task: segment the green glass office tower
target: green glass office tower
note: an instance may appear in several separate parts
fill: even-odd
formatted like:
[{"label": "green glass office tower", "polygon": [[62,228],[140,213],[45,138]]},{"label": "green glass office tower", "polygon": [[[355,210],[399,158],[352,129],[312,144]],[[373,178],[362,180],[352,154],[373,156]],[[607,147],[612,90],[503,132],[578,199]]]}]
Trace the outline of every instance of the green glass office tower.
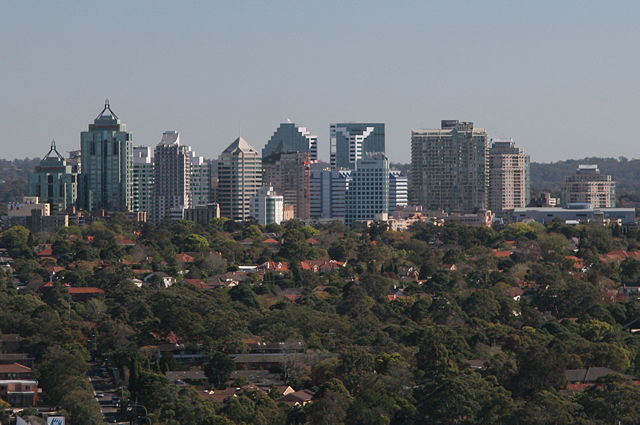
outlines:
[{"label": "green glass office tower", "polygon": [[88,130],[81,133],[82,170],[79,203],[81,207],[89,211],[100,209],[111,211],[128,211],[132,208],[133,192],[133,145],[131,133],[126,131],[126,127],[111,109],[107,99],[102,111],[89,126]]},{"label": "green glass office tower", "polygon": [[56,149],[55,141],[52,141],[50,150],[40,162],[33,173],[30,173],[29,177],[28,196],[38,196],[42,202],[49,203],[51,207],[51,212],[62,212],[75,205],[78,188],[78,177],[77,173],[72,172],[72,166],[67,164],[66,160]]}]

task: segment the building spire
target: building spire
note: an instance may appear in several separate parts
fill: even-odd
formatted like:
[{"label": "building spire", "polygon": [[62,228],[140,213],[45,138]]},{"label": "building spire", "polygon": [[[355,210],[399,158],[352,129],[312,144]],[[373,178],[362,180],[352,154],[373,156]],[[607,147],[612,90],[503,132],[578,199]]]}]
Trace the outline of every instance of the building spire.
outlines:
[{"label": "building spire", "polygon": [[48,158],[51,154],[53,152],[57,155],[59,159],[63,160],[65,158],[57,151],[56,146],[55,139],[52,139],[50,149],[43,159],[43,160]]},{"label": "building spire", "polygon": [[106,98],[105,101],[105,105],[103,109],[100,113],[96,118],[97,119],[101,117],[106,112],[104,111],[109,111],[110,115],[114,117],[116,119],[118,119],[117,115],[114,113],[110,107],[110,103],[109,98]]}]

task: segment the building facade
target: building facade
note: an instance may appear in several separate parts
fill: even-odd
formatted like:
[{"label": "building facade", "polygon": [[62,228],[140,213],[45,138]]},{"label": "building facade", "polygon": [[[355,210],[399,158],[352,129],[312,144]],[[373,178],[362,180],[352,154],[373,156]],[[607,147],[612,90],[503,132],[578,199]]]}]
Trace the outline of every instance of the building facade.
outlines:
[{"label": "building facade", "polygon": [[218,202],[220,206],[220,213],[222,217],[226,217],[238,221],[247,220],[250,216],[250,199],[255,195],[262,185],[262,163],[260,153],[243,139],[239,137],[220,154],[218,160]]},{"label": "building facade", "polygon": [[152,216],[152,221],[157,224],[162,222],[169,213],[173,216],[177,211],[191,206],[190,186],[191,147],[180,144],[180,134],[175,131],[165,131],[161,140],[154,150],[154,182]]},{"label": "building facade", "polygon": [[210,162],[205,160],[202,156],[197,156],[193,151],[190,161],[190,180],[191,202],[191,206],[206,205],[212,202],[212,168]]},{"label": "building facade", "polygon": [[126,131],[126,127],[111,109],[107,99],[103,109],[86,131],[81,133],[81,146],[82,172],[80,182],[79,203],[81,207],[89,211],[100,209],[111,211],[130,211],[133,200],[133,149],[132,134]]},{"label": "building facade", "polygon": [[308,129],[291,122],[281,123],[262,151],[263,162],[268,162],[273,161],[270,157],[285,153],[308,152],[310,160],[317,160],[317,136],[311,134]]},{"label": "building facade", "polygon": [[523,149],[516,147],[513,139],[492,139],[491,147],[489,151],[489,209],[494,212],[499,212],[516,208],[523,208],[527,206],[530,200],[530,185],[529,181],[530,159]]},{"label": "building facade", "polygon": [[615,189],[616,183],[612,179],[610,175],[601,174],[598,166],[594,164],[579,166],[575,174],[566,178],[563,191],[562,201],[564,207],[574,203],[583,203],[590,204],[594,208],[615,208],[616,204],[615,195]]},{"label": "building facade", "polygon": [[283,196],[285,205],[291,205],[294,209],[294,218],[305,220],[310,217],[310,152],[295,152],[291,153],[284,153],[271,156],[269,161],[263,161],[262,165],[263,169],[263,185],[272,186],[276,193]]},{"label": "building facade", "polygon": [[358,221],[374,220],[377,214],[383,213],[388,214],[389,206],[389,162],[383,153],[372,153],[365,155],[365,158],[358,160],[357,169],[352,172],[349,187],[346,193],[345,225],[352,226]]},{"label": "building facade", "polygon": [[390,213],[399,208],[406,207],[408,204],[408,178],[399,171],[395,170],[389,171],[389,211]]},{"label": "building facade", "polygon": [[441,129],[419,130],[412,131],[411,142],[411,182],[410,195],[412,203],[424,206],[426,210],[439,210],[461,212],[473,212],[474,210],[487,208],[489,179],[488,142],[487,132],[480,128],[474,128],[473,123],[454,120],[442,120]]},{"label": "building facade", "polygon": [[339,123],[330,125],[330,163],[332,169],[355,169],[357,166],[357,161],[363,158],[365,153],[381,152],[385,152],[385,127],[384,123]]},{"label": "building facade", "polygon": [[310,180],[311,196],[311,218],[320,219],[329,219],[344,220],[346,211],[346,196],[352,177],[352,170],[337,170],[323,169],[312,171]]},{"label": "building facade", "polygon": [[250,214],[260,225],[279,224],[283,221],[284,215],[284,200],[283,196],[279,195],[269,186],[265,186],[258,190],[257,195],[252,196],[250,202]]},{"label": "building facade", "polygon": [[152,205],[154,181],[154,164],[152,159],[151,148],[148,146],[135,146],[133,149],[133,199],[132,210],[135,212],[145,212],[151,215],[152,209]]},{"label": "building facade", "polygon": [[28,185],[28,195],[37,197],[43,202],[50,204],[51,212],[54,213],[63,212],[75,206],[78,193],[78,174],[74,172],[72,166],[67,164],[66,159],[56,150],[55,141],[52,141],[50,150],[40,162],[34,172],[30,173]]}]

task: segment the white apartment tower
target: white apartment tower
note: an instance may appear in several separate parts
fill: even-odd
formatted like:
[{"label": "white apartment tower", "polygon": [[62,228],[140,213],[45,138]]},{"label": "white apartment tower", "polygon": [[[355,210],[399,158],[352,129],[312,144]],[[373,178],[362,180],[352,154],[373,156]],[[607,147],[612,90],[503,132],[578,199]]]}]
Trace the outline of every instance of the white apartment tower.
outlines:
[{"label": "white apartment tower", "polygon": [[357,169],[352,172],[352,178],[346,193],[346,202],[345,225],[352,226],[356,221],[365,220],[374,220],[376,214],[384,213],[388,213],[389,209],[389,162],[383,153],[380,152],[376,153],[369,153],[362,159],[357,161]]},{"label": "white apartment tower", "polygon": [[408,178],[399,171],[395,170],[389,171],[389,213],[393,212],[396,208],[408,206]]},{"label": "white apartment tower", "polygon": [[151,148],[147,146],[135,146],[133,149],[133,212],[146,212],[151,215],[152,209],[153,190],[154,176],[154,165],[151,153]]},{"label": "white apartment tower", "polygon": [[155,163],[152,220],[156,224],[161,223],[166,216],[176,216],[177,212],[190,207],[190,180],[191,148],[180,144],[180,134],[175,131],[166,131],[154,151],[154,159]]},{"label": "white apartment tower", "polygon": [[264,186],[251,198],[250,205],[250,213],[260,225],[279,224],[283,221],[284,213],[284,197],[276,194],[272,187],[268,186]]},{"label": "white apartment tower", "polygon": [[212,200],[212,167],[210,162],[205,160],[202,156],[197,156],[195,152],[191,152],[190,165],[190,187],[191,205],[195,207],[209,204]]},{"label": "white apartment tower", "polygon": [[530,160],[524,149],[516,147],[513,139],[493,139],[489,153],[489,209],[494,212],[526,207],[530,199],[529,172]]}]

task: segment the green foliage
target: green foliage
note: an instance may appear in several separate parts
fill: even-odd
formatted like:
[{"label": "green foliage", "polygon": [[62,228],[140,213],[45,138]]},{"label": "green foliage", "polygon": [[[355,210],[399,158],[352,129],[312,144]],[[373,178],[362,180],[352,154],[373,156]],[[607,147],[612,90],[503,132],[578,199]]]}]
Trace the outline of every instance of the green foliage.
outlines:
[{"label": "green foliage", "polygon": [[234,368],[234,361],[225,353],[217,351],[211,354],[204,368],[205,374],[209,380],[216,388],[221,389],[225,388],[225,384],[229,379]]},{"label": "green foliage", "polygon": [[[599,258],[610,249],[636,250],[640,245],[640,231],[595,226],[516,224],[494,229],[472,228],[456,223],[441,227],[419,222],[409,233],[387,231],[383,227],[354,232],[334,223],[311,228],[296,222],[266,227],[217,219],[204,226],[182,221],[140,225],[118,214],[88,225],[64,230],[41,242],[24,229],[5,230],[1,243],[16,252],[13,271],[0,270],[0,332],[23,335],[22,349],[34,357],[44,403],[60,406],[74,423],[97,423],[99,412],[85,375],[88,355],[108,357],[132,398],[147,407],[151,422],[165,425],[192,424],[389,424],[566,424],[637,423],[631,404],[636,403],[636,388],[624,381],[608,380],[569,399],[560,393],[567,388],[566,368],[608,367],[625,374],[640,374],[640,344],[628,330],[640,321],[640,301],[613,296],[619,282],[633,282],[640,276],[640,263],[632,257],[620,263]],[[167,370],[202,369],[216,389],[229,385],[233,354],[249,350],[243,340],[259,338],[270,343],[304,343],[306,356],[292,356],[270,368],[295,389],[320,387],[310,404],[293,408],[278,401],[279,396],[273,388],[268,395],[247,388],[220,404],[192,389],[172,387],[164,375]],[[197,288],[183,280],[197,277],[211,283],[220,282],[214,275],[271,260],[289,264],[289,270],[235,275],[243,283],[229,288]],[[140,270],[166,272],[179,280],[173,287],[134,286],[130,280],[148,273]],[[317,273],[300,268],[299,260],[315,258],[347,260],[347,267]],[[51,242],[60,270],[52,276],[51,265],[34,257],[33,247],[42,242]],[[206,354],[202,363],[182,364],[179,357],[156,348],[169,342],[185,352]],[[105,295],[85,300],[72,299],[64,285],[100,287]],[[277,253],[262,243],[263,231],[276,232],[283,245]],[[196,252],[194,263],[176,262],[176,252]],[[322,248],[311,247],[305,240],[312,235],[321,242]],[[469,360],[486,364],[482,371],[468,368]],[[123,237],[137,241],[135,247],[123,247],[120,242]],[[456,263],[457,271],[443,270],[444,263]],[[614,406],[615,413],[607,418],[604,406]],[[497,250],[513,252],[509,257],[496,257]],[[52,277],[53,287],[37,288]],[[582,264],[578,269],[570,255],[577,255]],[[16,289],[15,279],[30,284]],[[248,381],[236,380],[230,384],[244,386]]]}]

